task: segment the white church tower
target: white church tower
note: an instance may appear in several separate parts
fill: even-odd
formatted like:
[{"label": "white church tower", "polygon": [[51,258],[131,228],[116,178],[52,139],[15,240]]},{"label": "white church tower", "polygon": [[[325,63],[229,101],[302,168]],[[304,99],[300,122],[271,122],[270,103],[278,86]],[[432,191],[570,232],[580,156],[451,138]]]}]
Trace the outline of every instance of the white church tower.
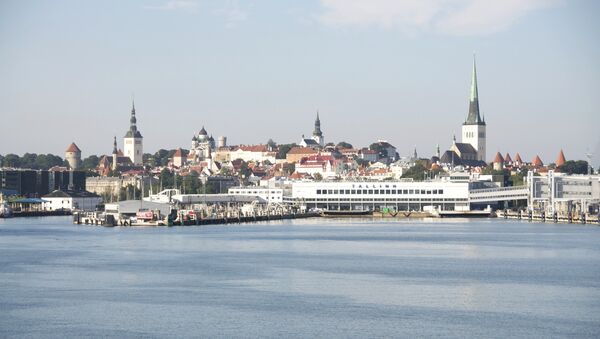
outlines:
[{"label": "white church tower", "polygon": [[137,129],[136,122],[137,122],[135,114],[135,105],[132,101],[132,106],[130,122],[130,128],[127,132],[124,138],[124,155],[130,158],[134,165],[143,165],[143,138],[141,134]]},{"label": "white church tower", "polygon": [[477,152],[477,160],[486,161],[486,125],[485,120],[481,118],[479,109],[478,94],[477,79],[475,57],[474,57],[473,62],[472,81],[471,86],[469,110],[467,118],[463,124],[462,129],[462,143],[467,143],[472,145]]}]

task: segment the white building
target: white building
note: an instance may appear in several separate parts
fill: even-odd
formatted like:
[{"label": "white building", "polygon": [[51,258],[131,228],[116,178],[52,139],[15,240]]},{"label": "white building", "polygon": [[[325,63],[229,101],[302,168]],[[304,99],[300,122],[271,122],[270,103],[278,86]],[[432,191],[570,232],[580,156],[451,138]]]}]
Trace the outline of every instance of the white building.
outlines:
[{"label": "white building", "polygon": [[206,161],[212,158],[212,153],[215,149],[215,142],[212,136],[209,137],[207,132],[203,126],[197,135],[193,136],[189,155],[188,156],[188,160],[193,163],[197,163],[202,161]]},{"label": "white building", "polygon": [[600,175],[569,175],[552,171],[548,171],[547,175],[535,176],[533,172],[529,170],[527,178],[527,183],[529,190],[529,209],[538,212],[543,211],[547,213],[551,213],[558,212],[562,213],[567,212],[579,213],[583,211],[589,212],[589,207],[600,203]]},{"label": "white building", "polygon": [[304,147],[319,148],[323,148],[325,145],[324,137],[321,130],[319,113],[317,110],[317,115],[315,120],[313,133],[311,138],[305,138],[303,134],[301,141],[299,143],[300,146]]},{"label": "white building", "polygon": [[234,195],[253,196],[261,198],[268,202],[273,203],[283,203],[283,189],[279,188],[257,187],[234,187],[236,188],[231,188],[227,191],[230,195]]},{"label": "white building", "polygon": [[124,155],[130,158],[134,165],[143,165],[143,138],[141,134],[137,129],[136,123],[137,123],[135,107],[133,102],[132,107],[130,121],[130,129],[126,133],[124,140]]},{"label": "white building", "polygon": [[44,196],[43,195],[44,204],[44,208],[48,210],[81,210],[92,211],[96,210],[98,205],[102,202],[102,198],[96,194],[85,191],[66,191],[56,190]]},{"label": "white building", "polygon": [[307,208],[316,208],[330,210],[371,210],[389,208],[398,211],[421,211],[425,209],[434,208],[441,210],[453,210],[462,211],[469,210],[469,182],[455,182],[439,180],[435,181],[414,182],[408,181],[358,182],[296,182],[292,184],[292,192],[291,201],[306,205]]},{"label": "white building", "polygon": [[229,152],[229,159],[234,160],[241,159],[246,162],[261,162],[268,161],[272,164],[276,163],[276,158],[277,152],[273,151],[268,145],[254,145],[250,146],[242,145]]}]

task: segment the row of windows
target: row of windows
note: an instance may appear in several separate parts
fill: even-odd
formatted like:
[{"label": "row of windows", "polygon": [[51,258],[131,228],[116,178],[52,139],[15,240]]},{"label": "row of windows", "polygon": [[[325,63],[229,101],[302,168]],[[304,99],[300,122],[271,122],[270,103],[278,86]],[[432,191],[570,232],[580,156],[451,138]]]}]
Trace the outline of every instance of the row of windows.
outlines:
[{"label": "row of windows", "polygon": [[[233,194],[269,194],[269,191],[232,191]],[[270,194],[275,194],[280,193],[282,192],[270,191]]]},{"label": "row of windows", "polygon": [[317,195],[322,195],[333,194],[335,195],[340,194],[344,195],[365,194],[370,194],[368,195],[377,194],[390,194],[394,195],[399,194],[436,194],[444,194],[443,189],[425,190],[406,189],[402,190],[390,189],[383,190],[385,189],[361,189],[350,189],[342,190],[332,189],[334,190],[317,189],[316,192]]},{"label": "row of windows", "polygon": [[389,199],[381,198],[345,198],[341,199],[335,198],[317,198],[315,199],[311,198],[307,198],[302,201],[309,202],[315,202],[324,203],[328,202],[337,203],[360,202],[360,203],[383,202],[408,203],[431,202],[443,202],[448,203],[461,202],[465,202],[469,200],[465,198],[446,199],[436,198],[392,198],[394,199],[388,198]]}]

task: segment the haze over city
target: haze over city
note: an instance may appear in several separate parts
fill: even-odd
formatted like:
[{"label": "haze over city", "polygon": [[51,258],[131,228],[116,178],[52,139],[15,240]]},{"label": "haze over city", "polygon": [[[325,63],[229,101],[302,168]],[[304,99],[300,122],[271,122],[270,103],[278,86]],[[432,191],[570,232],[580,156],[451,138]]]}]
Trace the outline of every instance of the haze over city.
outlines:
[{"label": "haze over city", "polygon": [[434,154],[436,144],[448,149],[467,114],[473,52],[477,55],[480,106],[488,126],[488,162],[495,153],[518,152],[530,161],[537,153],[546,162],[553,162],[561,148],[569,159],[584,159],[586,151],[595,153],[594,166],[600,164],[599,113],[600,61],[599,25],[595,17],[600,8],[594,1],[437,1],[169,1],[88,2],[74,1],[3,1],[0,5],[0,114],[4,122],[0,138],[0,153],[61,153],[74,140],[86,155],[111,153],[113,136],[121,139],[128,127],[132,95],[135,99],[139,129],[144,132],[145,151],[154,153],[159,148],[188,147],[192,136],[204,126],[213,136],[226,135],[232,144],[262,144],[270,138],[280,143],[297,142],[303,134],[310,135],[317,109],[328,141],[344,141],[363,146],[382,138],[395,145],[403,156],[416,148],[424,157]]}]

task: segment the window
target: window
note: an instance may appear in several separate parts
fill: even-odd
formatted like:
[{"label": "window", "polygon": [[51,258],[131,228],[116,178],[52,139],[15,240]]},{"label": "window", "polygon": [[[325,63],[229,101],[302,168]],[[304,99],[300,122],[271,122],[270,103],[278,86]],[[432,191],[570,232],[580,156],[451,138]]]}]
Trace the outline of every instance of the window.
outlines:
[{"label": "window", "polygon": [[373,194],[373,190],[368,190],[368,194]]},{"label": "window", "polygon": [[379,190],[374,190],[374,194],[379,194]]},{"label": "window", "polygon": [[395,190],[392,190],[392,194],[397,194],[397,190],[393,189]]},{"label": "window", "polygon": [[352,189],[354,190],[351,190],[351,194],[356,194],[356,190]]},{"label": "window", "polygon": [[317,195],[320,195],[321,194],[321,190],[319,189],[317,189],[316,192]]},{"label": "window", "polygon": [[437,191],[440,193],[438,194],[443,194],[443,190],[441,189]]},{"label": "window", "polygon": [[345,190],[345,194],[350,194],[350,190]]},{"label": "window", "polygon": [[420,194],[421,192],[421,194],[425,194],[425,190],[421,190]]},{"label": "window", "polygon": [[385,192],[385,194],[390,194],[391,192],[388,188]]},{"label": "window", "polygon": [[328,190],[328,194],[333,194],[333,190]]},{"label": "window", "polygon": [[410,189],[412,190],[409,190],[409,194],[414,194],[414,190]]},{"label": "window", "polygon": [[402,194],[408,194],[408,190],[402,190]]},{"label": "window", "polygon": [[339,194],[339,191],[338,190],[334,190],[333,194]]}]

